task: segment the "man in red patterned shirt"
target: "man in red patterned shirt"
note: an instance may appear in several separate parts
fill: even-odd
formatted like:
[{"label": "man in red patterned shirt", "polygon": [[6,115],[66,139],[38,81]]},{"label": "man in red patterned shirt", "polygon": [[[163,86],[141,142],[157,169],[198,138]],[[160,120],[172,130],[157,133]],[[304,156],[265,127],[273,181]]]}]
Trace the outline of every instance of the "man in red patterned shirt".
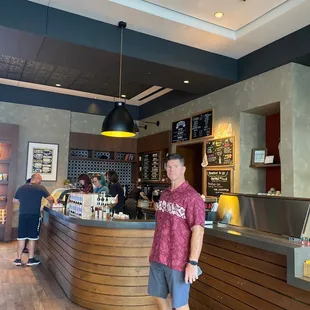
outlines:
[{"label": "man in red patterned shirt", "polygon": [[[199,194],[189,184],[185,179],[185,173],[184,158],[177,154],[169,154],[167,162],[167,173],[168,177],[171,181],[171,187],[163,192],[160,199],[156,213],[156,228],[150,258],[150,270],[148,290],[149,295],[154,297],[160,310],[171,310],[172,307],[178,310],[185,310],[189,309],[188,302],[190,286],[198,277],[198,261],[202,247],[204,230],[205,216],[205,210],[204,203]],[[171,295],[172,301],[168,298],[169,293]]]}]

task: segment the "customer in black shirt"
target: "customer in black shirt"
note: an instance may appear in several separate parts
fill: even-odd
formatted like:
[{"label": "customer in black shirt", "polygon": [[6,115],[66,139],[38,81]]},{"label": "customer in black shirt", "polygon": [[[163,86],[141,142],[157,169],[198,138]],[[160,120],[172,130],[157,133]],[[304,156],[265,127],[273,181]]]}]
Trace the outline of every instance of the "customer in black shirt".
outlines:
[{"label": "customer in black shirt", "polygon": [[40,263],[40,261],[34,258],[35,241],[39,239],[38,233],[39,231],[40,217],[40,213],[41,203],[42,197],[46,198],[49,202],[53,203],[54,199],[49,193],[45,187],[41,185],[42,179],[40,174],[37,173],[32,175],[30,183],[19,187],[14,197],[13,202],[20,204],[19,212],[19,216],[17,252],[17,257],[13,263],[17,266],[21,266],[21,257],[25,244],[25,240],[29,239],[28,242],[29,258],[27,264],[29,266],[36,265]]},{"label": "customer in black shirt", "polygon": [[108,171],[107,173],[109,184],[109,191],[111,196],[114,197],[117,195],[118,195],[117,200],[117,202],[113,209],[115,213],[123,212],[124,214],[124,190],[120,183],[119,182],[119,178],[116,172],[114,171]]}]

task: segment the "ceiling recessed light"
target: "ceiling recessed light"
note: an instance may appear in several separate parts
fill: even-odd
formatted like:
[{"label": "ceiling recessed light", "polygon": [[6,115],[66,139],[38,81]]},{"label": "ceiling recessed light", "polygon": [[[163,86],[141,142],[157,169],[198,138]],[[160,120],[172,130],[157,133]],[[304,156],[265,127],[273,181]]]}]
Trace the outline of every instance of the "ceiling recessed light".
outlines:
[{"label": "ceiling recessed light", "polygon": [[57,84],[59,83],[55,84],[56,87],[61,87],[61,84]]},{"label": "ceiling recessed light", "polygon": [[188,84],[190,82],[188,80],[184,80],[183,83]]},{"label": "ceiling recessed light", "polygon": [[221,12],[217,12],[213,15],[218,18],[222,18],[224,15],[225,14]]},{"label": "ceiling recessed light", "polygon": [[122,94],[124,95],[121,95],[122,98],[126,98],[126,95]]},{"label": "ceiling recessed light", "polygon": [[94,98],[95,99],[97,99],[96,95]]}]

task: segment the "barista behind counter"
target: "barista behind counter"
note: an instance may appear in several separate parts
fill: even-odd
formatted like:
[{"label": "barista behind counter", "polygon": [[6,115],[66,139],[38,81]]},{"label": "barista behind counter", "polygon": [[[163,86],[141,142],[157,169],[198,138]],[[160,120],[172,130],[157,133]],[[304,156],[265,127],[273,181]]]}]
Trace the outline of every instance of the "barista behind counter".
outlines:
[{"label": "barista behind counter", "polygon": [[137,216],[137,204],[140,197],[140,193],[142,190],[141,183],[138,181],[137,181],[135,186],[130,192],[125,203],[125,213],[128,214],[130,219],[135,219]]},{"label": "barista behind counter", "polygon": [[119,178],[116,172],[111,170],[107,172],[107,178],[109,183],[109,187],[110,195],[113,197],[117,197],[117,202],[114,208],[113,208],[115,213],[120,213],[120,212],[124,213],[124,202],[125,204],[124,197],[124,190],[120,183],[119,182]]}]

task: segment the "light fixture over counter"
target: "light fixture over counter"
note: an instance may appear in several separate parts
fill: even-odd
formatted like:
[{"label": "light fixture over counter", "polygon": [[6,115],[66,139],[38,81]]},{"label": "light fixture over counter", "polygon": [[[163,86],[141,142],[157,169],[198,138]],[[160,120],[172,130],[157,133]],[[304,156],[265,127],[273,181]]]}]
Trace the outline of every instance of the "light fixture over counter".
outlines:
[{"label": "light fixture over counter", "polygon": [[[113,137],[124,138],[134,137],[136,134],[134,121],[125,106],[125,102],[117,101],[114,108],[106,117],[102,125],[102,129],[101,134],[107,136]],[[123,32],[127,25],[125,22],[121,21],[117,24],[121,31],[120,59],[119,80],[119,89],[118,98],[123,97],[122,92],[122,73],[123,39]]]}]

